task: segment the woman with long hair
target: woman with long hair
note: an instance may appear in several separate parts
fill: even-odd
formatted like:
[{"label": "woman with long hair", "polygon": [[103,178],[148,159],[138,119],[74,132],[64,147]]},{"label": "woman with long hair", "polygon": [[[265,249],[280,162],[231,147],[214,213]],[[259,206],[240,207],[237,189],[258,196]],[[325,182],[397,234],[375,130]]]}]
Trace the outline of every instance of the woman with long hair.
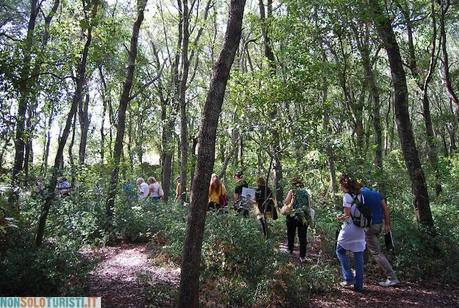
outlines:
[{"label": "woman with long hair", "polygon": [[[347,175],[342,175],[339,180],[341,189],[344,193],[343,200],[343,213],[337,217],[338,221],[342,222],[342,226],[338,236],[337,242],[336,253],[340,263],[344,280],[339,284],[344,287],[352,287],[353,285],[355,291],[361,292],[363,288],[364,252],[365,248],[365,229],[354,224],[352,218],[352,216],[356,209],[358,203],[363,202],[363,197],[360,191],[362,184]],[[354,253],[355,269],[355,276],[351,269],[346,251],[350,251]]]},{"label": "woman with long hair", "polygon": [[213,173],[215,174],[212,174],[211,179],[209,186],[208,197],[208,209],[222,209],[226,206],[227,194],[225,186],[219,178],[217,174]]}]

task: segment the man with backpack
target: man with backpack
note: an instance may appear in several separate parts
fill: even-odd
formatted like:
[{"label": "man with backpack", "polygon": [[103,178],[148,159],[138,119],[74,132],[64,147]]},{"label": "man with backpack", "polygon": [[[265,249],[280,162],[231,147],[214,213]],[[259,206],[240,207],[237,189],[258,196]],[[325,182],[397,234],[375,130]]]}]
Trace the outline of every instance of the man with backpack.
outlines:
[{"label": "man with backpack", "polygon": [[385,281],[379,282],[380,286],[387,287],[394,286],[400,283],[400,282],[397,278],[396,274],[391,265],[383,253],[382,253],[378,238],[382,232],[386,233],[390,232],[391,226],[390,215],[388,207],[385,199],[381,193],[372,190],[364,186],[361,190],[366,203],[371,208],[371,224],[365,234],[366,246],[378,264],[383,270],[387,278]]}]

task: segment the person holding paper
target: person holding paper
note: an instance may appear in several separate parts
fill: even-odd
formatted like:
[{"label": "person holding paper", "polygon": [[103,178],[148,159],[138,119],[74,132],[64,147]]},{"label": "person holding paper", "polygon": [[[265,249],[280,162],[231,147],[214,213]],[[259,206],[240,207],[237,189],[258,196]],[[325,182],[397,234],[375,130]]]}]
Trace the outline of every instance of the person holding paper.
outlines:
[{"label": "person holding paper", "polygon": [[380,285],[384,287],[388,287],[396,285],[400,283],[391,265],[384,254],[382,253],[378,238],[383,231],[386,234],[390,232],[391,228],[391,223],[389,209],[385,199],[382,194],[377,191],[372,190],[365,186],[361,188],[361,193],[363,194],[365,201],[370,207],[372,215],[372,222],[370,228],[365,232],[366,246],[377,263],[383,270],[387,278],[385,281],[379,282]]}]

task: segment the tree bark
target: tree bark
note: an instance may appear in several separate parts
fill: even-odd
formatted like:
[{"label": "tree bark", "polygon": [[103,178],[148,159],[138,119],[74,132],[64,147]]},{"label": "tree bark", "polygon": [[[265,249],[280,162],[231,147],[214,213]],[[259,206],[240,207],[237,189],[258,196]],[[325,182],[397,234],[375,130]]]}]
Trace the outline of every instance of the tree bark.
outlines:
[{"label": "tree bark", "polygon": [[76,126],[77,117],[77,113],[75,112],[73,120],[72,129],[72,133],[70,143],[68,148],[68,152],[70,164],[71,174],[71,180],[70,184],[73,189],[75,187],[76,177],[75,165],[73,153],[73,148],[75,140]]},{"label": "tree bark", "polygon": [[376,173],[379,185],[379,190],[384,192],[383,173],[383,143],[380,108],[381,110],[380,96],[380,92],[376,82],[375,75],[372,65],[372,61],[369,48],[370,44],[368,27],[367,24],[363,25],[365,33],[364,33],[362,42],[359,38],[361,36],[356,32],[356,39],[358,43],[358,47],[362,57],[362,61],[364,72],[365,84],[370,94],[372,105],[372,122],[374,133],[374,143],[376,146],[375,151],[374,162],[376,169]]},{"label": "tree bark", "polygon": [[438,164],[437,149],[431,116],[429,96],[428,95],[428,88],[429,84],[432,79],[433,71],[436,65],[437,59],[436,44],[437,36],[435,0],[431,0],[432,36],[432,48],[430,52],[430,61],[427,74],[423,80],[419,72],[419,68],[417,66],[417,62],[414,43],[413,31],[413,27],[411,19],[410,12],[408,7],[404,7],[399,3],[398,5],[404,16],[407,28],[409,53],[409,67],[416,82],[422,93],[421,104],[422,102],[422,114],[423,116],[427,140],[428,158],[435,175],[435,189],[438,196],[442,190],[439,168]]},{"label": "tree bark", "polygon": [[[179,97],[180,119],[180,150],[181,154],[180,167],[180,183],[183,191],[187,186],[187,181],[188,149],[189,145],[188,138],[188,120],[186,106],[187,106],[186,97],[186,90],[189,72],[190,63],[188,55],[189,41],[189,24],[190,14],[188,6],[188,0],[183,0],[182,12],[183,24],[182,30],[183,34],[182,36],[181,61],[181,78],[179,86]],[[182,201],[185,201],[185,194],[181,193]]]},{"label": "tree bark", "polygon": [[78,116],[79,120],[80,128],[80,134],[79,157],[79,164],[81,165],[85,164],[86,154],[86,150],[88,133],[90,121],[89,114],[89,105],[90,99],[89,94],[86,94],[85,100],[81,100],[79,104]]},{"label": "tree bark", "polygon": [[[283,170],[281,158],[281,152],[279,144],[280,140],[279,132],[274,129],[270,129],[271,133],[273,137],[273,144],[271,148],[272,153],[274,160],[274,184],[276,199],[279,200],[283,200],[283,189],[281,183],[283,176]],[[268,61],[269,68],[271,75],[275,76],[276,72],[276,61],[271,42],[269,34],[267,21],[266,16],[265,6],[263,0],[259,0],[259,7],[261,23],[261,27],[264,47],[264,55]],[[268,13],[268,17],[270,17],[272,13],[272,1],[268,0],[267,7]],[[271,118],[276,118],[277,114],[277,110],[273,110],[271,113]]]},{"label": "tree bark", "polygon": [[48,167],[48,163],[50,144],[51,142],[50,133],[53,120],[54,112],[54,102],[52,102],[50,110],[50,112],[47,124],[45,138],[44,144],[43,159],[42,175],[44,176],[46,174]]},{"label": "tree bark", "polygon": [[369,0],[369,10],[379,36],[387,53],[391,69],[395,100],[395,110],[396,120],[400,142],[406,165],[411,181],[412,194],[414,198],[413,203],[418,223],[432,231],[434,224],[429,203],[429,198],[423,169],[420,162],[410,119],[408,104],[408,92],[405,72],[403,68],[402,60],[398,44],[396,40],[395,35],[389,20],[382,11],[377,0]]},{"label": "tree bark", "polygon": [[113,161],[114,167],[112,171],[110,185],[106,202],[106,210],[107,222],[106,227],[108,231],[111,231],[113,216],[113,210],[118,187],[120,163],[123,149],[123,142],[125,131],[126,113],[130,100],[130,93],[132,86],[134,77],[135,65],[138,49],[138,41],[140,28],[144,18],[144,12],[147,0],[137,0],[137,18],[133,26],[128,59],[128,63],[125,80],[123,86],[118,112],[118,118],[117,131],[113,153]]},{"label": "tree bark", "polygon": [[18,184],[18,175],[23,169],[25,142],[26,137],[25,134],[25,125],[28,97],[30,93],[30,78],[32,55],[32,51],[34,32],[36,24],[36,20],[40,9],[40,5],[38,0],[31,0],[31,7],[28,24],[26,38],[24,44],[22,66],[20,73],[19,88],[20,97],[18,103],[18,110],[16,118],[15,152],[12,174],[12,185],[15,186]]},{"label": "tree bark", "polygon": [[[72,100],[71,108],[67,116],[66,123],[58,143],[58,147],[53,168],[53,172],[47,188],[47,195],[40,215],[36,237],[36,246],[41,246],[45,232],[46,222],[50,207],[55,197],[55,190],[58,176],[59,176],[61,167],[63,164],[63,154],[66,142],[68,138],[75,113],[76,113],[79,102],[82,98],[83,88],[86,78],[86,69],[90,47],[92,40],[92,35],[93,25],[87,28],[87,38],[82,52],[77,74],[76,87]],[[94,20],[98,10],[99,1],[95,0],[92,4],[91,16],[91,20]]]},{"label": "tree bark", "polygon": [[245,4],[245,0],[231,0],[228,23],[223,47],[218,60],[214,67],[213,74],[203,111],[203,115],[199,137],[198,160],[193,184],[191,209],[188,217],[187,232],[183,250],[181,272],[180,289],[178,307],[199,307],[199,280],[202,244],[208,197],[208,184],[213,168],[215,157],[215,143],[218,120],[222,107],[226,86],[230,71],[241,36],[242,21]]},{"label": "tree bark", "polygon": [[447,91],[450,98],[452,102],[455,107],[455,111],[457,119],[459,120],[459,99],[456,93],[452,83],[449,68],[449,57],[447,49],[447,39],[445,21],[446,15],[449,8],[451,4],[449,0],[438,0],[441,6],[440,23],[440,32],[441,42],[442,58],[443,74],[442,78]]},{"label": "tree bark", "polygon": [[[27,163],[27,173],[28,171],[28,163],[29,157],[24,157],[24,152],[26,144],[30,145],[28,152],[32,152],[31,147],[26,129],[30,133],[34,130],[29,124],[26,128],[26,113],[28,108],[28,101],[32,90],[38,79],[41,66],[41,61],[37,60],[32,69],[31,65],[32,61],[32,48],[34,41],[34,31],[38,15],[42,8],[42,2],[35,0],[30,0],[31,8],[27,30],[26,38],[23,51],[24,56],[22,61],[23,65],[21,70],[19,82],[19,91],[20,95],[18,107],[15,146],[15,154],[12,175],[12,182],[13,186],[18,185],[18,175],[23,169],[24,159]],[[60,4],[60,0],[54,0],[53,5],[49,13],[44,19],[44,31],[41,43],[41,52],[43,53],[49,39],[50,34],[49,29],[50,24]],[[30,107],[33,114],[35,107]]]}]

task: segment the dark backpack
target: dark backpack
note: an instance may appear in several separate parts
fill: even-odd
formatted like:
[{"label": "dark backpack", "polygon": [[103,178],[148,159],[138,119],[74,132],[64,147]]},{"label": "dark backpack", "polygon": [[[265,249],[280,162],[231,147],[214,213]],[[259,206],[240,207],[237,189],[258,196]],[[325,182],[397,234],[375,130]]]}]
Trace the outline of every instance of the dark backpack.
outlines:
[{"label": "dark backpack", "polygon": [[359,227],[363,228],[367,228],[371,226],[372,217],[371,210],[368,204],[366,204],[363,195],[361,195],[361,200],[359,200],[358,195],[351,195],[353,199],[353,200],[352,204],[355,205],[354,210],[353,212],[351,207],[351,215],[353,223]]}]

